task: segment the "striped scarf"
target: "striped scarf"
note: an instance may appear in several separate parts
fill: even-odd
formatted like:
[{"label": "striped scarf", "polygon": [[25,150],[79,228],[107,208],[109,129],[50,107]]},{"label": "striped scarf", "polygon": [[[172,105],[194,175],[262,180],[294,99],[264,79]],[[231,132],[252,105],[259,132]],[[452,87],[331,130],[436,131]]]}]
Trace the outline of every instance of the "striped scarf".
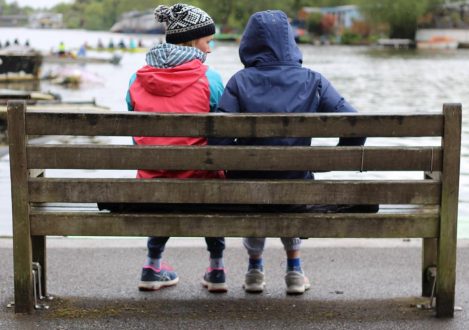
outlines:
[{"label": "striped scarf", "polygon": [[146,56],[146,61],[148,65],[158,68],[170,68],[178,66],[191,61],[198,58],[201,62],[205,62],[206,54],[198,49],[193,47],[183,46],[176,45],[168,43],[162,43],[164,44],[159,44],[150,49]]}]

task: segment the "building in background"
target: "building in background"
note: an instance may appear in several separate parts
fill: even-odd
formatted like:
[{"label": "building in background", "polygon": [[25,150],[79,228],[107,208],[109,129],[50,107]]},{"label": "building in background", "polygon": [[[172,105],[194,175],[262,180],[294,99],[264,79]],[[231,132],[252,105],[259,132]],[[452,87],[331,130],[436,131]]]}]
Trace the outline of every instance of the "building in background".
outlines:
[{"label": "building in background", "polygon": [[20,27],[27,26],[28,22],[28,16],[19,14],[17,15],[1,15],[0,13],[0,27]]},{"label": "building in background", "polygon": [[357,21],[364,20],[359,10],[358,6],[354,5],[343,5],[345,6],[327,7],[303,7],[300,11],[298,15],[298,19],[301,20],[306,21],[311,14],[317,14],[326,15],[330,16],[334,18],[336,28],[340,31],[351,28],[354,22]]},{"label": "building in background", "polygon": [[29,15],[29,28],[39,28],[56,29],[63,28],[63,15],[59,13],[43,12],[37,12]]}]

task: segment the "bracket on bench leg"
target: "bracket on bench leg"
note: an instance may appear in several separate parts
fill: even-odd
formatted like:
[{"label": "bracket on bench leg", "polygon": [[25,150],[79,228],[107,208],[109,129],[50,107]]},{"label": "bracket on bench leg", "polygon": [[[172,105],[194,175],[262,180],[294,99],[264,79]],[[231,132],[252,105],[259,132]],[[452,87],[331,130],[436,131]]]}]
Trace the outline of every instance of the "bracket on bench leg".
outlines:
[{"label": "bracket on bench leg", "polygon": [[429,303],[425,304],[418,304],[415,306],[419,309],[428,310],[433,309],[436,307],[435,300],[435,292],[436,284],[437,270],[436,266],[428,266],[425,272],[428,282],[432,283],[432,287],[430,299]]},{"label": "bracket on bench leg", "polygon": [[[427,310],[435,309],[436,307],[435,290],[436,286],[437,268],[436,266],[431,266],[427,268],[425,273],[428,281],[432,283],[432,289],[429,303],[425,304],[417,304],[416,306],[418,309]],[[458,306],[454,306],[454,311],[463,311],[462,307]]]},{"label": "bracket on bench leg", "polygon": [[[54,298],[49,295],[43,296],[42,287],[42,269],[41,265],[37,262],[33,262],[32,265],[33,292],[34,298],[34,309],[39,310],[49,309],[49,306],[43,303],[38,303],[38,301],[47,300],[53,300]],[[7,305],[7,308],[11,308],[16,304],[12,302]]]},{"label": "bracket on bench leg", "polygon": [[53,300],[53,297],[48,295],[44,296],[43,297],[42,286],[42,269],[41,265],[37,262],[33,262],[32,265],[33,282],[34,304],[34,308],[38,310],[43,309],[49,309],[48,305],[42,303],[38,303],[38,300]]}]

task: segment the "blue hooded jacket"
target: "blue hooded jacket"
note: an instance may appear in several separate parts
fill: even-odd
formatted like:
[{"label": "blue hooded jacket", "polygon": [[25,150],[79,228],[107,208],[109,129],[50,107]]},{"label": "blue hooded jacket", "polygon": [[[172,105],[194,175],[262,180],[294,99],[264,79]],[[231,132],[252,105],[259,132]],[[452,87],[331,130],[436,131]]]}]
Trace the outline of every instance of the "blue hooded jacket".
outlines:
[{"label": "blue hooded jacket", "polygon": [[[233,113],[281,113],[356,112],[333,87],[328,80],[318,73],[302,67],[302,55],[294,39],[293,33],[287,17],[282,11],[264,11],[253,14],[248,22],[239,47],[239,56],[245,68],[235,74],[228,82],[219,104],[218,112]],[[241,138],[237,139],[210,140],[208,143],[230,145],[261,145],[294,146],[311,146],[311,138],[270,138],[256,139]],[[312,173],[304,171],[230,171],[226,174],[231,178],[251,178],[266,179],[273,178],[296,179],[313,179]],[[366,138],[341,138],[338,145],[363,145]]]}]

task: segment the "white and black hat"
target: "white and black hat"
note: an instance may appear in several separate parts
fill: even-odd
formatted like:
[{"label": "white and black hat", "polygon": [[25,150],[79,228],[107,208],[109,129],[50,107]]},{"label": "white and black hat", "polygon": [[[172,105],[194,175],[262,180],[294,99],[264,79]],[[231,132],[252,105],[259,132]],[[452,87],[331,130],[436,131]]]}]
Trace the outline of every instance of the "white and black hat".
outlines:
[{"label": "white and black hat", "polygon": [[215,25],[213,19],[204,11],[196,7],[179,3],[169,7],[161,5],[156,8],[154,12],[156,20],[160,22],[165,22],[167,26],[166,33],[166,42],[176,44],[178,44],[215,34]]}]

